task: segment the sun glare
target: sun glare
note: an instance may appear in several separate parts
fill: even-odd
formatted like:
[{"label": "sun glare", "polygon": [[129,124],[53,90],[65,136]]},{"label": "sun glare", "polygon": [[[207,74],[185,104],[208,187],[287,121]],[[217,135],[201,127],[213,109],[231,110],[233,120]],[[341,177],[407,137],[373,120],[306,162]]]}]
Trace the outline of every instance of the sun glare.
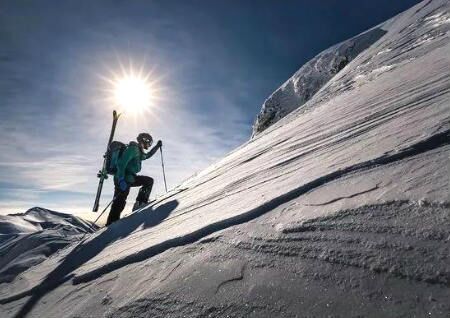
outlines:
[{"label": "sun glare", "polygon": [[152,96],[152,89],[149,83],[143,78],[133,75],[127,75],[120,79],[115,82],[114,93],[115,100],[118,105],[127,111],[130,111],[136,113],[141,113],[151,106]]},{"label": "sun glare", "polygon": [[154,106],[162,101],[163,97],[161,83],[162,76],[157,76],[153,70],[144,71],[145,66],[138,67],[134,67],[130,61],[128,68],[119,62],[120,70],[108,70],[110,76],[99,75],[100,78],[105,81],[107,85],[102,89],[103,93],[103,100],[121,113],[129,114],[136,118],[148,112],[154,113]]}]

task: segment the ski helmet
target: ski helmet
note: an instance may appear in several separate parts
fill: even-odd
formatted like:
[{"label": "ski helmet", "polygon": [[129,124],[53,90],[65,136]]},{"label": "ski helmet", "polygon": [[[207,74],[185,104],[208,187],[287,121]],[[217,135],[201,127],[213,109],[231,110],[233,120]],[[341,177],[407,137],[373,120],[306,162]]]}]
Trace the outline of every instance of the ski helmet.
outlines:
[{"label": "ski helmet", "polygon": [[137,137],[137,138],[138,143],[143,143],[148,145],[149,147],[152,144],[153,140],[153,139],[150,134],[146,133],[140,133]]}]

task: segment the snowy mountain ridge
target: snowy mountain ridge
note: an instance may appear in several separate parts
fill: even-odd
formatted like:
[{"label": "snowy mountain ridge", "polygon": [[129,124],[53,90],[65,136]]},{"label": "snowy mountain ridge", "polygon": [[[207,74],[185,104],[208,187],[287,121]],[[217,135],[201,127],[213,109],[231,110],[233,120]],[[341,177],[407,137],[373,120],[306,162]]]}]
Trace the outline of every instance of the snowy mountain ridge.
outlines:
[{"label": "snowy mountain ridge", "polygon": [[386,33],[380,26],[374,28],[343,42],[333,46],[320,53],[301,67],[295,74],[278,89],[264,102],[253,126],[253,132],[252,137],[259,133],[291,112],[304,104],[309,100],[334,76],[338,73],[359,54],[370,46]]},{"label": "snowy mountain ridge", "polygon": [[213,165],[186,181],[152,204],[64,249],[19,275],[11,283],[0,283],[0,315],[6,317],[245,317],[349,317],[353,316],[398,317],[424,316],[447,317],[450,312],[450,248],[449,244],[450,212],[450,5],[449,1],[436,0],[422,2],[383,24],[384,34],[373,44],[361,52],[337,74],[330,79],[301,107],[294,110]]},{"label": "snowy mountain ridge", "polygon": [[0,215],[0,230],[1,232],[0,241],[4,241],[9,235],[27,234],[43,230],[44,229],[66,226],[70,226],[84,232],[94,231],[97,228],[90,223],[71,214],[62,213],[38,207],[34,207],[23,213],[4,215]]},{"label": "snowy mountain ridge", "polygon": [[10,282],[19,274],[27,269],[40,263],[58,250],[74,242],[74,240],[87,233],[94,233],[98,227],[73,215],[61,213],[37,207],[33,207],[24,213],[5,215],[7,216],[0,215],[0,283]]},{"label": "snowy mountain ridge", "polygon": [[[412,11],[407,11],[350,39],[335,45],[323,51],[304,65],[287,81],[264,102],[253,126],[252,138],[256,137],[259,133],[277,122],[293,111],[300,113],[307,111],[327,100],[350,89],[354,89],[373,79],[383,73],[417,58],[417,50],[424,44],[429,44],[435,47],[439,46],[442,40],[444,44],[447,32],[445,31],[450,19],[447,13],[441,12],[412,21],[408,21]],[[429,30],[418,36],[414,29],[426,26]],[[345,67],[354,60],[355,67]],[[373,65],[381,65],[375,69]],[[382,37],[382,41],[377,41]]]}]

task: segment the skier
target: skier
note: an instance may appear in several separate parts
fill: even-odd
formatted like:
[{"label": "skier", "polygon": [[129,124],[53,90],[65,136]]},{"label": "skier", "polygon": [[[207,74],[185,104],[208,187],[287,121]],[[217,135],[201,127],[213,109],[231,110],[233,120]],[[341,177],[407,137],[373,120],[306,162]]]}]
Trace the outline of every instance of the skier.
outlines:
[{"label": "skier", "polygon": [[154,181],[152,177],[136,175],[141,169],[141,161],[152,157],[161,146],[162,148],[162,142],[159,140],[155,146],[146,154],[145,150],[149,149],[153,141],[151,135],[147,133],[140,133],[137,137],[137,142],[131,141],[117,161],[117,170],[114,176],[115,191],[114,192],[114,198],[106,225],[108,225],[120,219],[120,215],[126,204],[126,200],[130,190],[130,187],[137,187],[141,186],[132,210],[135,210],[147,203],[153,186]]}]

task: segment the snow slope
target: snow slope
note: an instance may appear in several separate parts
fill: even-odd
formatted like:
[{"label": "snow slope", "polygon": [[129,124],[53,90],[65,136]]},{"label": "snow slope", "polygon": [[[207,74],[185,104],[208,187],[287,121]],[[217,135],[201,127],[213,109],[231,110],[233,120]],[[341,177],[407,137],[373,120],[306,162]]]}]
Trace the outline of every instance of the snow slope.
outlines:
[{"label": "snow slope", "polygon": [[75,216],[70,214],[66,214],[35,207],[24,213],[5,215],[7,216],[0,215],[0,283],[11,282],[17,275],[31,267],[40,263],[53,253],[75,241],[86,233],[92,233],[96,231],[98,227]]},{"label": "snow slope", "polygon": [[166,197],[50,257],[40,264],[22,273],[10,283],[0,284],[0,317],[9,317],[289,317],[448,317],[450,313],[450,164],[450,4],[447,0],[423,1],[380,26],[387,32],[357,56],[325,84],[301,107],[293,111],[218,162],[172,190]]}]

